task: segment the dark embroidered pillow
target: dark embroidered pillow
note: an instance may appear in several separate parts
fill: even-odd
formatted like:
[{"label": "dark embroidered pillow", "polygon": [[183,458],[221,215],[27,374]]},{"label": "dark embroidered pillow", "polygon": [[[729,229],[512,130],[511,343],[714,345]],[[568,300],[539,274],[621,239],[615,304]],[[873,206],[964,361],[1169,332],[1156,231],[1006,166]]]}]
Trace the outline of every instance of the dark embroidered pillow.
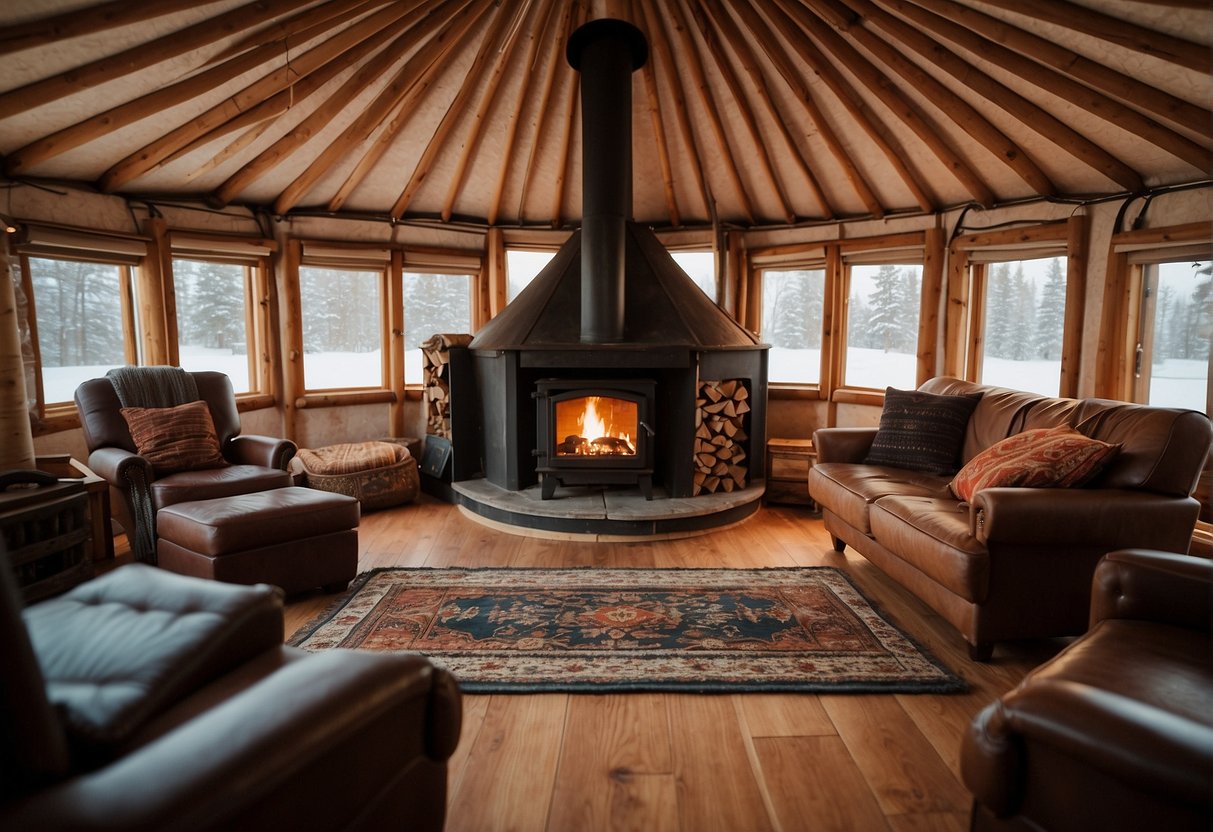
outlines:
[{"label": "dark embroidered pillow", "polygon": [[168,408],[122,408],[121,412],[127,423],[138,453],[150,461],[158,476],[178,471],[222,467],[228,464],[221,454],[216,431],[208,406],[203,400]]},{"label": "dark embroidered pillow", "polygon": [[877,434],[865,462],[869,464],[890,466],[936,474],[952,474],[957,471],[966,428],[971,415],[981,397],[980,393],[954,396],[933,394],[916,391],[901,391],[890,387],[886,389],[884,405]]}]

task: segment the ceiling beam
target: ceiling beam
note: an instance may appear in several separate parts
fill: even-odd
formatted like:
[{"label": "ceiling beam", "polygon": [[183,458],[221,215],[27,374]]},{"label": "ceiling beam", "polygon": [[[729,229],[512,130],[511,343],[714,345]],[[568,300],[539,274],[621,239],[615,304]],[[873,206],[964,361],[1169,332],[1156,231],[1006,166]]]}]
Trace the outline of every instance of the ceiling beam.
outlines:
[{"label": "ceiling beam", "polygon": [[83,92],[109,81],[139,72],[164,61],[202,49],[237,32],[283,15],[301,6],[308,5],[313,0],[258,0],[199,23],[112,55],[0,94],[0,120],[73,94]]},{"label": "ceiling beam", "polygon": [[398,218],[403,216],[416,193],[430,173],[434,162],[447,145],[447,139],[465,113],[465,105],[481,82],[483,74],[492,64],[491,74],[497,74],[508,57],[505,49],[504,38],[512,28],[511,24],[518,15],[524,14],[528,4],[508,4],[513,6],[514,14],[508,14],[504,4],[497,7],[495,12],[485,12],[493,15],[488,31],[481,40],[481,46],[457,92],[422,154],[407,184],[390,211],[391,217]]},{"label": "ceiling beam", "polygon": [[[543,0],[543,7],[536,6],[533,0],[527,0],[515,15],[510,31],[505,34],[505,42],[501,48],[499,57],[480,96],[480,101],[467,134],[462,143],[460,155],[450,181],[441,214],[444,223],[451,219],[454,204],[463,187],[471,158],[478,148],[485,135],[486,120],[490,110],[497,101],[496,93],[519,40],[518,36],[525,18],[533,6],[538,9],[534,19],[545,20],[552,0]],[[529,27],[528,48],[525,63],[529,67],[534,59],[538,45],[535,27]],[[517,120],[517,111],[508,119],[511,123]]]},{"label": "ceiling beam", "polygon": [[720,164],[731,183],[739,201],[742,216],[751,226],[756,222],[752,200],[741,177],[728,137],[724,130],[718,107],[710,89],[702,61],[690,33],[688,24],[683,17],[680,3],[675,0],[667,0],[664,9],[681,46],[679,54],[683,61],[682,67],[672,62],[656,68],[669,73],[674,80],[678,77],[680,68],[689,70],[691,83],[699,94],[699,99],[707,118],[709,128],[715,140],[720,156]]},{"label": "ceiling beam", "polygon": [[[273,22],[226,47],[210,58],[210,63],[217,62],[268,42],[285,42],[305,30],[322,23],[328,24],[327,28],[333,28],[347,20],[370,12],[374,9],[393,2],[393,0],[335,0],[312,8],[286,20]],[[402,16],[410,9],[406,8],[398,11],[397,16]]]},{"label": "ceiling beam", "polygon": [[[874,94],[902,124],[909,128],[936,158],[958,181],[968,192],[971,199],[982,205],[992,205],[994,200],[993,192],[964,156],[954,147],[949,139],[927,115],[882,72],[827,23],[829,6],[816,0],[808,0],[814,11],[786,0],[776,0],[803,31],[821,44]],[[931,206],[923,210],[936,210],[940,205],[933,199]]]},{"label": "ceiling beam", "polygon": [[[194,146],[201,138],[205,144],[226,133],[271,117],[295,106],[339,72],[349,68],[402,29],[411,25],[407,8],[390,7],[323,40],[314,48],[293,59],[202,113],[162,135],[117,163],[102,175],[98,184],[103,191],[111,192],[177,156],[178,152]],[[305,42],[319,34],[311,28],[292,33],[287,40],[268,45],[275,56]],[[290,92],[278,98],[276,107],[271,103],[284,89]]]},{"label": "ceiling beam", "polygon": [[[940,15],[901,0],[877,0],[880,4],[896,11],[920,26],[932,31],[972,53],[1003,68],[1021,79],[1053,94],[1115,126],[1168,152],[1203,172],[1208,172],[1213,166],[1213,154],[1209,150],[1129,107],[1061,73],[1035,62]],[[878,12],[869,18],[884,29],[917,32],[886,13]],[[854,5],[873,8],[869,0],[846,0]]]},{"label": "ceiling beam", "polygon": [[822,218],[832,219],[835,213],[820,183],[806,161],[788,127],[787,121],[778,111],[763,73],[755,54],[732,18],[724,9],[719,0],[699,0],[706,12],[710,15],[721,32],[725,41],[731,44],[743,69],[750,78],[759,100],[763,104],[770,121],[777,129],[784,141],[789,156],[799,169],[819,207]]},{"label": "ceiling beam", "polygon": [[68,39],[94,34],[116,28],[141,23],[186,9],[194,9],[205,3],[194,0],[146,0],[136,3],[125,0],[112,0],[90,8],[75,9],[46,18],[0,27],[0,53],[7,54]]},{"label": "ceiling beam", "polygon": [[740,113],[743,124],[757,153],[758,160],[766,177],[780,200],[785,221],[790,224],[795,222],[796,216],[783,183],[775,171],[770,152],[758,126],[755,114],[749,103],[751,97],[743,90],[739,79],[728,59],[725,47],[712,28],[702,8],[697,6],[690,9],[689,14],[699,31],[708,55],[712,56],[718,73],[724,80]]},{"label": "ceiling beam", "polygon": [[985,0],[986,4],[995,6],[1032,18],[1045,21],[1125,48],[1197,71],[1206,75],[1213,73],[1213,53],[1207,45],[1198,43],[1139,26],[1129,21],[1110,16],[1091,7],[1061,0]]},{"label": "ceiling beam", "polygon": [[[224,205],[231,202],[251,184],[287,159],[290,155],[315,137],[334,118],[353,101],[362,90],[380,81],[388,71],[400,58],[402,49],[413,42],[414,34],[408,31],[386,48],[358,67],[339,89],[269,147],[231,176],[214,191],[211,200],[214,204]],[[444,9],[449,15],[454,11]]]},{"label": "ceiling beam", "polygon": [[[1040,195],[1054,195],[1057,190],[1055,185],[1024,149],[1020,147],[990,122],[975,108],[905,56],[900,44],[915,42],[920,49],[930,49],[933,43],[926,35],[878,9],[867,0],[842,0],[861,15],[861,25],[848,25],[845,31],[870,53],[901,76],[909,85],[988,151]],[[895,44],[883,40],[865,26],[863,22],[870,22],[893,37]]]},{"label": "ceiling beam", "polygon": [[[1066,74],[1135,108],[1147,112],[1202,136],[1208,136],[1210,126],[1213,122],[1213,110],[1198,106],[1078,54],[1052,41],[1015,26],[1007,22],[949,0],[913,0],[916,4],[1033,60]],[[1207,8],[1207,0],[1196,0]]]}]

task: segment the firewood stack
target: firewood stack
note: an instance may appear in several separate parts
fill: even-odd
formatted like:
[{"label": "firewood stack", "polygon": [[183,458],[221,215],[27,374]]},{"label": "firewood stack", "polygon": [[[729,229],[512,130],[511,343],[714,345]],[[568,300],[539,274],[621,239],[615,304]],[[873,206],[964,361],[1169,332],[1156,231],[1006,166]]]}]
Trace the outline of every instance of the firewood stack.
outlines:
[{"label": "firewood stack", "polygon": [[426,403],[427,425],[427,434],[451,439],[450,358],[450,347],[467,347],[473,336],[465,334],[435,334],[420,345],[423,355],[423,383]]},{"label": "firewood stack", "polygon": [[749,434],[745,431],[746,415],[750,410],[748,389],[743,381],[734,379],[719,381],[701,381],[698,386],[694,461],[696,468],[693,478],[693,495],[746,488],[748,473],[746,443]]}]

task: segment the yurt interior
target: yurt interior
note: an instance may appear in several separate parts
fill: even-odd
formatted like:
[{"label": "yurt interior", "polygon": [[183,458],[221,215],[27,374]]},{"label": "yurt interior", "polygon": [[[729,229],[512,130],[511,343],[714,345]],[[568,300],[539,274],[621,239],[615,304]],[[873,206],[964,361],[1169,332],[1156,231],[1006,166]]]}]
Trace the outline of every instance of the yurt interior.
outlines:
[{"label": "yurt interior", "polygon": [[1202,0],[9,0],[0,9],[0,440],[0,657],[0,827],[15,830],[946,830],[1209,829],[1213,823],[1213,427],[1213,6]]}]

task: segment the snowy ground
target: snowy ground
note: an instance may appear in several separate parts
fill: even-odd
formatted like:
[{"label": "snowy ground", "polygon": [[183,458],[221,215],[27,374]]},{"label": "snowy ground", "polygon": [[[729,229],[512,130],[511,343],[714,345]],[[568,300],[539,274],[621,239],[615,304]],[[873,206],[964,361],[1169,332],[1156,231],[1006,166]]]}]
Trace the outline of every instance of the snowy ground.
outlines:
[{"label": "snowy ground", "polygon": [[[303,356],[308,389],[380,387],[380,352],[366,353],[310,353]],[[1205,407],[1207,362],[1199,360],[1168,360],[1153,370],[1150,399],[1155,406],[1180,407],[1203,411]],[[847,385],[883,389],[887,386],[905,389],[915,388],[916,360],[914,355],[889,353],[868,349],[853,349],[848,352]],[[1060,362],[987,359],[982,376],[985,383],[1057,396]],[[227,351],[182,346],[181,365],[189,370],[217,370],[229,375],[237,392],[248,391],[247,358]],[[819,350],[771,349],[768,370],[771,382],[817,382],[820,354]],[[75,389],[83,380],[104,375],[110,366],[43,368],[46,402],[72,402]],[[408,384],[421,383],[421,351],[408,350],[405,357],[405,376]]]}]

